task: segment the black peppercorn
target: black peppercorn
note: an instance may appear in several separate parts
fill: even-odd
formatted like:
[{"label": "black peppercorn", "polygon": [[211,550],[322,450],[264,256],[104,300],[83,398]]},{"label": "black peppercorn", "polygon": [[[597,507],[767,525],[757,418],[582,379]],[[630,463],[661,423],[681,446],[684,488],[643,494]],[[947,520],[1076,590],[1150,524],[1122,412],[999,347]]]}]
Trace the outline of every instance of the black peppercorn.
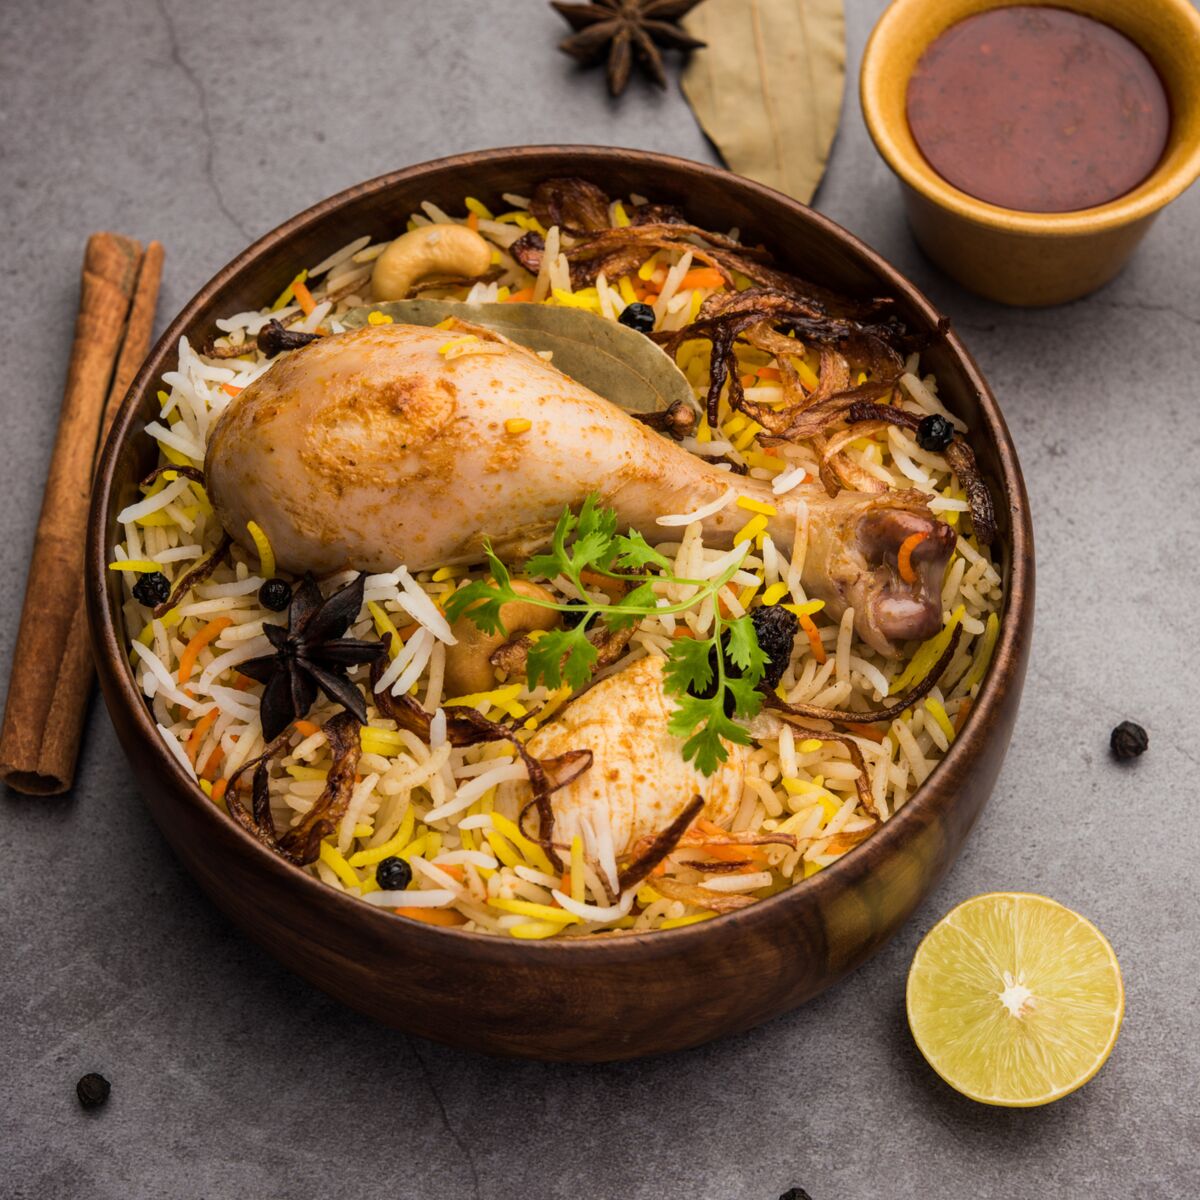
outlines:
[{"label": "black peppercorn", "polygon": [[930,452],[941,452],[948,447],[954,436],[954,429],[949,420],[939,414],[932,414],[922,419],[917,427],[916,438],[921,448]]},{"label": "black peppercorn", "polygon": [[760,687],[774,689],[778,684],[790,661],[794,641],[799,629],[799,619],[789,610],[779,605],[766,605],[753,610],[750,614],[760,648],[768,658]]},{"label": "black peppercorn", "polygon": [[170,583],[164,574],[158,571],[141,575],[134,584],[132,590],[134,598],[144,605],[151,608],[166,601],[170,594]]},{"label": "black peppercorn", "polygon": [[635,302],[626,306],[618,318],[620,323],[638,332],[649,333],[654,330],[655,318],[653,309],[649,304]]},{"label": "black peppercorn", "polygon": [[576,628],[585,616],[590,604],[583,600],[569,599],[565,603],[572,611],[561,613],[561,623],[566,628]]},{"label": "black peppercorn", "polygon": [[1112,730],[1110,737],[1110,747],[1113,754],[1118,760],[1128,760],[1138,757],[1148,749],[1148,735],[1146,730],[1140,725],[1130,721],[1123,721]]},{"label": "black peppercorn", "polygon": [[[772,689],[777,686],[789,663],[795,637],[799,628],[798,618],[788,610],[778,605],[760,607],[749,613],[758,644],[767,660],[759,687]],[[709,699],[717,693],[717,651],[715,645],[708,654],[712,678],[704,689],[691,688],[689,693],[702,699]],[[741,678],[742,670],[729,659],[726,650],[725,675],[730,678]],[[724,704],[726,716],[732,717],[736,700],[732,692],[726,692]]]},{"label": "black peppercorn", "polygon": [[376,868],[376,881],[383,890],[400,891],[407,888],[412,879],[412,869],[410,865],[405,859],[393,855],[382,860]]},{"label": "black peppercorn", "polygon": [[102,1106],[107,1100],[111,1090],[111,1086],[108,1080],[98,1073],[88,1073],[79,1079],[76,1085],[76,1091],[79,1102],[86,1110]]},{"label": "black peppercorn", "polygon": [[261,604],[269,610],[279,612],[287,608],[291,601],[292,595],[291,585],[281,578],[271,578],[264,582],[259,591],[259,599]]}]

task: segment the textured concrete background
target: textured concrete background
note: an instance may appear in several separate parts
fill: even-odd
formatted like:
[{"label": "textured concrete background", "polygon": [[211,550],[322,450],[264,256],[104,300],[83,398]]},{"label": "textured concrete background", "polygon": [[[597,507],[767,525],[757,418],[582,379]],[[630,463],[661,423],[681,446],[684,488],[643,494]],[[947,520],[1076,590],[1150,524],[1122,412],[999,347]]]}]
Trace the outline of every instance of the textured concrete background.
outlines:
[{"label": "textured concrete background", "polygon": [[[1194,415],[1200,367],[1200,189],[1173,205],[1122,278],[1093,299],[1049,312],[1006,311],[965,296],[922,259],[906,233],[894,183],[865,136],[852,81],[820,208],[883,252],[951,314],[999,395],[1022,454],[1038,531],[1039,609],[1033,664],[1013,747],[992,803],[954,870],[900,936],[862,971],[812,1004],[753,1033],[670,1059],[589,1069],[489,1061],[377,1028],[291,977],[239,937],[180,871],[138,801],[103,708],[93,707],[75,794],[58,802],[0,796],[0,1196],[33,1198],[418,1197],[770,1200],[799,1183],[817,1200],[1193,1196],[1200,1188],[1200,1051],[1194,1025],[1200,964],[1200,847],[1196,819],[1200,441]],[[112,228],[167,244],[161,323],[250,238],[342,186],[410,162],[483,146],[562,140],[633,145],[711,158],[682,98],[635,84],[619,105],[553,50],[562,24],[541,0],[344,0],[337,4],[62,0],[6,8],[0,56],[0,208],[10,301],[0,493],[0,665],[6,675],[70,342],[82,245],[89,230]],[[1086,913],[1112,938],[1129,989],[1125,1029],[1110,1064],[1082,1092],[1042,1112],[990,1110],[960,1098],[934,1078],[913,1047],[902,1012],[905,972],[920,935],[955,902],[993,888],[1042,891]],[[1151,729],[1151,752],[1128,769],[1108,760],[1107,731],[1126,715]],[[847,0],[849,80],[883,0]],[[113,1080],[112,1101],[94,1116],[79,1110],[73,1082],[93,1068]]]}]

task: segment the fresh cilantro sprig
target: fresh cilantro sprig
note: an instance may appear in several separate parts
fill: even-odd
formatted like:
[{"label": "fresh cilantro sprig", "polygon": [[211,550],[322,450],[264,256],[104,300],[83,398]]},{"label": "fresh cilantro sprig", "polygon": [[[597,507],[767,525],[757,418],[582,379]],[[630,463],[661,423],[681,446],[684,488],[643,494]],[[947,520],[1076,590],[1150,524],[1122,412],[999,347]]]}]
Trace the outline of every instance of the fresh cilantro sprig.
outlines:
[{"label": "fresh cilantro sprig", "polygon": [[[530,576],[550,579],[565,577],[584,600],[570,604],[545,601],[518,594],[512,587],[510,573],[488,544],[486,550],[490,579],[469,582],[452,593],[446,601],[446,615],[452,622],[465,614],[484,632],[506,634],[500,613],[505,604],[517,601],[568,613],[579,619],[573,626],[541,633],[527,651],[527,676],[531,687],[541,682],[554,689],[565,683],[575,690],[587,684],[599,654],[586,634],[600,626],[620,632],[649,615],[678,614],[695,608],[717,595],[742,566],[740,558],[711,580],[687,580],[672,574],[673,562],[650,546],[639,532],[617,533],[617,514],[589,494],[577,514],[565,508],[556,525],[549,550],[530,559],[525,568]],[[677,703],[669,723],[670,733],[685,740],[681,753],[705,775],[711,775],[729,754],[722,740],[749,745],[749,734],[737,718],[750,719],[762,708],[758,687],[767,661],[748,616],[727,620],[716,603],[710,637],[676,639],[670,649],[664,673],[665,691]],[[582,575],[587,572],[633,586],[613,602],[592,600]],[[687,601],[660,606],[655,589],[656,582],[693,585],[697,590]]]}]

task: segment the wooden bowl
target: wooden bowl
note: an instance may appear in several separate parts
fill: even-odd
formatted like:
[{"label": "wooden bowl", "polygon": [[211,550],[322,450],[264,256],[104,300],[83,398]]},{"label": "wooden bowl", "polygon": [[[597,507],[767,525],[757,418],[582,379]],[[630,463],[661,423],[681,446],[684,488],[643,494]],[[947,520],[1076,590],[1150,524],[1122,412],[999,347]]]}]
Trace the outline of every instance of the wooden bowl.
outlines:
[{"label": "wooden bowl", "polygon": [[1035,0],[893,0],[871,34],[861,65],[860,94],[865,120],[878,150],[900,180],[910,225],[919,244],[935,263],[966,288],[988,298],[1012,305],[1045,306],[1077,299],[1107,283],[1123,267],[1161,209],[1200,176],[1200,16],[1190,0],[1053,0],[1054,6],[1073,10],[1114,27],[1139,45],[1155,65],[1169,95],[1172,122],[1167,147],[1157,168],[1132,191],[1106,204],[1073,212],[1047,213],[1008,209],[982,201],[953,186],[934,171],[916,144],[906,118],[906,97],[909,78],[926,48],[949,27],[979,12]]},{"label": "wooden bowl", "polygon": [[571,146],[492,150],[415,166],[354,187],[306,211],[259,240],[209,282],[173,322],[140,371],[104,450],[92,499],[86,570],[92,640],[106,702],[154,818],[181,860],[216,904],[266,950],[319,988],[378,1020],[433,1039],[498,1054],[581,1061],[624,1059],[687,1047],[755,1025],[805,1001],[863,962],[897,930],[953,860],[988,797],[1007,747],[1021,692],[1033,615],[1034,562],[1027,498],[1014,449],[995,401],[967,352],[952,333],[936,338],[923,361],[938,374],[945,402],[971,424],[973,443],[994,489],[1001,518],[1007,604],[990,673],[958,739],[924,786],[883,828],[837,863],[786,892],[730,915],[666,932],[571,941],[521,942],[416,923],[336,892],[272,854],[228,819],[191,783],[161,741],[129,667],[116,579],[105,566],[118,535],[114,515],[136,496],[136,483],[154,464],[155,446],[141,431],[158,413],[155,390],[162,371],[174,368],[180,335],[198,343],[211,336],[215,317],[268,304],[302,265],[317,261],[356,234],[389,237],[424,198],[458,211],[466,194],[497,202],[502,192],[528,193],[540,178],[581,174],[617,195],[634,192],[683,205],[699,223],[718,230],[738,225],[748,239],[768,241],[786,263],[816,281],[854,294],[894,296],[904,319],[916,330],[935,331],[939,315],[924,297],[873,252],[821,215],[775,192],[710,167],[651,153]]}]

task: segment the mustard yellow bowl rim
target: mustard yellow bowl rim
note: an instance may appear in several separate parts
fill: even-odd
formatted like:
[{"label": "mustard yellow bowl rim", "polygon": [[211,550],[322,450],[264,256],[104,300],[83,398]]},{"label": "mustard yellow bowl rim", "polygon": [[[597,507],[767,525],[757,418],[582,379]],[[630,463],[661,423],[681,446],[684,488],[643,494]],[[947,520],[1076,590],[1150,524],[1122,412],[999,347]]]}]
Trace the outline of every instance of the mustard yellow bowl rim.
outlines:
[{"label": "mustard yellow bowl rim", "polygon": [[[1105,232],[1151,217],[1200,177],[1200,14],[1189,0],[1077,0],[956,0],[893,0],[874,28],[865,49],[860,72],[860,99],[867,128],[879,152],[901,181],[933,203],[963,220],[996,230],[1036,236],[1067,237]],[[916,61],[933,40],[951,26],[977,13],[1024,4],[1068,9],[1102,21],[1120,30],[1141,46],[1162,74],[1172,103],[1172,130],[1167,150],[1156,169],[1135,189],[1104,205],[1068,212],[1048,213],[1009,209],[982,201],[953,186],[935,172],[919,150],[907,124],[903,101],[911,71],[897,72],[897,61]],[[1179,113],[1179,92],[1167,78],[1160,61],[1138,34],[1162,19],[1170,22],[1180,58],[1194,63],[1186,113]],[[899,88],[901,103],[893,103]]]}]

